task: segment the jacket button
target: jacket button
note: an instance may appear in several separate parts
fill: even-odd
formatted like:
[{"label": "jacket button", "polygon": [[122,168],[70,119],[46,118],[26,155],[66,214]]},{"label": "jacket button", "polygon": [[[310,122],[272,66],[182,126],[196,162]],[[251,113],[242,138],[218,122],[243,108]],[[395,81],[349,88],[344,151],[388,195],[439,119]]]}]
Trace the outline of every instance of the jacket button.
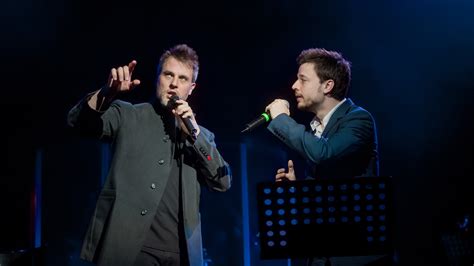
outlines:
[{"label": "jacket button", "polygon": [[147,214],[148,211],[145,209],[141,211],[141,215],[143,216]]},{"label": "jacket button", "polygon": [[161,159],[157,162],[161,165],[165,162],[163,161],[165,160]]},{"label": "jacket button", "polygon": [[155,183],[152,183],[151,185],[151,189],[155,189],[156,187]]}]

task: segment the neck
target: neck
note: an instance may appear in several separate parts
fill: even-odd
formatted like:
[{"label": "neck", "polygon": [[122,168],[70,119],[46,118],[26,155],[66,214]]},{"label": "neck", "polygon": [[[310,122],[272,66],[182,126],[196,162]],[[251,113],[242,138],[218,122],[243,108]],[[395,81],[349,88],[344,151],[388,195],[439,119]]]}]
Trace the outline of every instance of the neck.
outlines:
[{"label": "neck", "polygon": [[323,122],[322,121],[327,114],[338,104],[341,102],[341,101],[331,97],[326,97],[324,101],[316,107],[314,111],[313,112],[319,121],[319,122]]}]

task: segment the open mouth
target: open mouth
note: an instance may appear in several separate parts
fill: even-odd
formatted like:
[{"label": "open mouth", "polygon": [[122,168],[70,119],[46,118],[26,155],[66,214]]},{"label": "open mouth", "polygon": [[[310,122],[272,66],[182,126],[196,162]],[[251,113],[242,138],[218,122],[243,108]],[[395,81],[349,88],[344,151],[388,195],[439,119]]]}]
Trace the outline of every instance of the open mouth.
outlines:
[{"label": "open mouth", "polygon": [[166,95],[167,99],[169,99],[173,96],[178,94],[177,93],[173,91],[169,91],[165,93],[167,94]]}]

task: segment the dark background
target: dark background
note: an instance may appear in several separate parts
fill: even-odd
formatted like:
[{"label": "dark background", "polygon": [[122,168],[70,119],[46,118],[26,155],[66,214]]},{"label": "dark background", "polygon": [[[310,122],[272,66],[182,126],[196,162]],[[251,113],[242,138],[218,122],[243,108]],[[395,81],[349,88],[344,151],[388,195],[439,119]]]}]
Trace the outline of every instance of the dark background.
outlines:
[{"label": "dark background", "polygon": [[[186,43],[195,48],[200,57],[201,69],[197,87],[189,101],[200,123],[214,132],[222,152],[234,169],[234,187],[226,194],[204,193],[202,205],[204,240],[209,257],[215,265],[243,265],[242,230],[242,195],[248,195],[250,202],[255,201],[253,182],[242,193],[241,143],[246,143],[248,159],[280,158],[266,163],[250,163],[247,171],[249,180],[271,181],[276,168],[285,166],[286,157],[282,147],[263,128],[245,139],[239,133],[245,124],[254,118],[276,97],[290,100],[292,115],[303,124],[312,118],[296,110],[290,87],[297,72],[296,57],[303,48],[320,47],[339,51],[352,62],[353,78],[349,97],[372,113],[377,122],[381,157],[381,174],[394,176],[397,222],[396,247],[402,265],[446,265],[446,255],[441,242],[441,235],[446,232],[455,232],[459,222],[468,214],[472,218],[473,131],[472,106],[474,75],[474,3],[468,0],[398,1],[241,1],[208,3],[197,1],[110,1],[6,0],[0,9],[1,99],[0,109],[1,137],[1,210],[0,251],[34,248],[34,217],[35,177],[41,172],[42,198],[37,204],[42,206],[41,246],[48,265],[82,265],[77,253],[99,189],[104,147],[95,142],[78,139],[67,133],[65,121],[67,111],[86,93],[98,89],[107,77],[109,69],[136,59],[138,63],[134,76],[142,81],[142,86],[122,98],[134,102],[147,100],[154,91],[155,67],[160,54],[172,45]],[[251,244],[254,248],[255,235],[250,231]],[[264,265],[265,262],[252,261],[252,265]],[[228,206],[225,212],[216,212],[223,206]],[[255,212],[251,215],[251,224],[255,224]]]}]

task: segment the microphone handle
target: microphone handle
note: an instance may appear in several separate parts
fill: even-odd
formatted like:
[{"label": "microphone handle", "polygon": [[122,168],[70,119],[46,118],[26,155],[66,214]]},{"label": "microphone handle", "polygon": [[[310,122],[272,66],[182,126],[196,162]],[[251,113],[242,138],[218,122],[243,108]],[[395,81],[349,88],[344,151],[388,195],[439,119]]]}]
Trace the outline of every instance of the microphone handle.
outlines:
[{"label": "microphone handle", "polygon": [[265,112],[258,117],[258,118],[247,124],[245,129],[240,132],[243,133],[251,131],[255,128],[269,121],[270,121],[271,118],[269,114]]},{"label": "microphone handle", "polygon": [[197,136],[196,137],[197,129],[195,129],[192,123],[190,118],[181,118],[187,129],[191,135],[194,140],[196,140]]},{"label": "microphone handle", "polygon": [[[197,139],[196,132],[197,134],[197,129],[195,129],[190,119],[191,118],[184,118],[180,117],[183,122],[184,123],[186,128],[191,135],[194,141],[195,140]],[[177,107],[177,105],[176,101],[180,99],[179,96],[175,95],[174,95],[170,97],[171,108],[173,108],[173,109]]]}]

